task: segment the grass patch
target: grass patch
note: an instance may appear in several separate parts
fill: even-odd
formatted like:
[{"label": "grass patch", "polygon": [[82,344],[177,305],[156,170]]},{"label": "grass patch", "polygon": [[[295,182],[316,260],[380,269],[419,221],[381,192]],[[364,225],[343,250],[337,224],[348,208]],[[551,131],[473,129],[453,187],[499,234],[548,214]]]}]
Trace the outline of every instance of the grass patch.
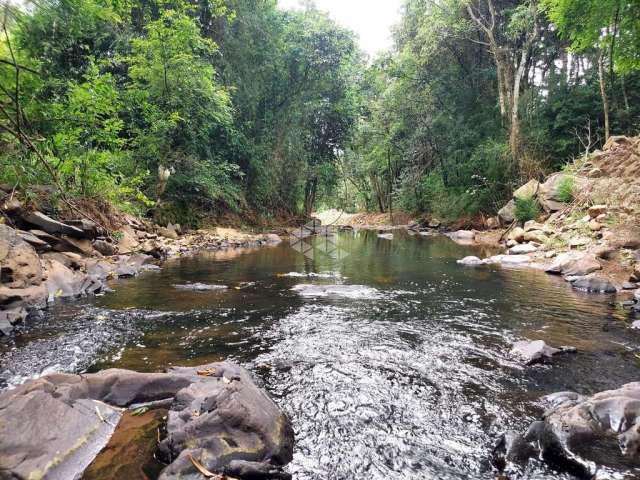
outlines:
[{"label": "grass patch", "polygon": [[532,195],[531,197],[517,198],[515,200],[515,217],[518,222],[524,223],[530,220],[535,220],[540,213],[540,209],[537,200]]},{"label": "grass patch", "polygon": [[572,202],[574,198],[575,186],[575,180],[573,176],[566,175],[562,179],[558,187],[558,197],[560,201],[564,203],[568,203]]}]

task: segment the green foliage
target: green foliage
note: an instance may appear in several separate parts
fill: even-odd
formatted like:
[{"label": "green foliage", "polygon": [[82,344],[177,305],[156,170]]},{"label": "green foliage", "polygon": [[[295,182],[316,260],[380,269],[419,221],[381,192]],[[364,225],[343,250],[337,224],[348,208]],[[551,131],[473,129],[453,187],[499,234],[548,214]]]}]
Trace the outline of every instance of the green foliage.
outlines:
[{"label": "green foliage", "polygon": [[615,63],[622,73],[626,73],[640,69],[640,4],[623,0],[542,0],[540,5],[559,30],[561,34],[571,42],[572,49],[576,51],[583,51],[598,46],[612,48]]},{"label": "green foliage", "polygon": [[[492,15],[485,0],[404,0],[403,16],[394,31],[394,48],[365,63],[354,36],[308,2],[303,10],[282,11],[275,1],[238,0],[131,2],[108,0],[53,0],[7,16],[8,35],[0,35],[0,57],[23,65],[18,76],[11,62],[0,63],[0,180],[26,189],[35,184],[58,183],[67,195],[100,196],[127,210],[194,225],[221,212],[306,213],[319,205],[358,210],[430,212],[449,219],[495,212],[510,197],[513,186],[602,146],[604,113],[598,64],[606,52],[606,90],[611,131],[625,135],[637,132],[640,121],[640,4],[618,0],[540,0],[541,16],[531,15],[534,0],[492,0],[496,10],[495,41],[509,48],[507,67],[520,61],[512,55],[537,27],[539,34],[523,67],[519,103],[522,149],[518,152],[508,147],[510,119],[500,111],[499,93],[510,96],[512,87],[499,82],[515,75],[499,75],[495,58],[479,39],[485,38],[470,13],[488,19]],[[159,179],[158,171],[172,172],[168,179]]]},{"label": "green foliage", "polygon": [[565,175],[560,182],[558,186],[558,198],[561,202],[565,203],[569,203],[573,201],[575,189],[575,178],[569,175]]},{"label": "green foliage", "polygon": [[533,197],[517,198],[515,200],[515,211],[514,215],[517,221],[522,224],[528,221],[536,219],[540,213],[540,208],[536,198],[532,196]]},{"label": "green foliage", "polygon": [[[0,143],[2,147],[0,180],[26,186],[36,183],[52,183],[49,165],[68,195],[101,196],[123,208],[140,212],[153,208],[157,217],[178,214],[192,223],[226,209],[296,212],[312,208],[318,196],[331,195],[338,180],[334,162],[345,146],[358,111],[356,82],[360,61],[353,34],[335,24],[328,16],[311,7],[302,12],[283,12],[274,3],[249,0],[214,0],[206,2],[118,2],[111,0],[55,0],[18,15],[20,20],[10,24],[11,35],[0,42],[0,56],[9,59],[14,52],[21,63],[35,70],[38,74],[21,73],[18,89],[14,67],[0,63],[0,96],[9,116],[0,120],[0,127],[15,127],[11,122],[22,115],[30,121],[21,123],[27,138],[38,139],[31,147],[20,135],[0,128]],[[172,172],[166,185],[153,175],[161,167]],[[18,106],[9,93],[17,91],[20,95]],[[14,51],[10,51],[8,38],[14,39]]]}]

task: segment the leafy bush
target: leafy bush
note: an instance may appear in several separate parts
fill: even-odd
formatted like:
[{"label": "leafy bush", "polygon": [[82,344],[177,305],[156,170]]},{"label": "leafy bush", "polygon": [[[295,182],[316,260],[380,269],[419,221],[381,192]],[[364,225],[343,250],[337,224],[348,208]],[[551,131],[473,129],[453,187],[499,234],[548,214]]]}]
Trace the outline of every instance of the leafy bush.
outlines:
[{"label": "leafy bush", "polygon": [[564,176],[560,182],[558,189],[558,197],[561,202],[565,203],[569,203],[573,200],[574,196],[575,186],[575,179],[571,176]]},{"label": "leafy bush", "polygon": [[515,200],[515,217],[518,222],[524,223],[528,221],[536,219],[540,213],[540,209],[537,200],[532,195],[531,197],[517,198]]}]

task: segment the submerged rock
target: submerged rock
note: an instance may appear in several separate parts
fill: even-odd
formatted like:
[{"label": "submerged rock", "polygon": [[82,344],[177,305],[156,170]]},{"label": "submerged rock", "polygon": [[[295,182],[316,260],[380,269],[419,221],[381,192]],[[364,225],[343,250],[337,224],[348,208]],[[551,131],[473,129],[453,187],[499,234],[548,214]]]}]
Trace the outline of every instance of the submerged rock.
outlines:
[{"label": "submerged rock", "polygon": [[229,288],[224,285],[218,285],[199,283],[191,283],[189,284],[184,284],[174,285],[174,289],[175,288],[179,290],[202,291],[206,291],[225,290]]},{"label": "submerged rock", "polygon": [[576,349],[572,347],[563,346],[559,348],[555,348],[548,345],[542,340],[538,340],[534,341],[519,341],[514,344],[510,354],[518,357],[527,364],[531,364],[541,362],[545,360],[550,359],[555,355],[561,353],[575,353]]},{"label": "submerged rock", "polygon": [[469,266],[477,266],[485,264],[485,262],[479,258],[475,256],[468,256],[458,260],[457,259],[457,263],[462,265]]},{"label": "submerged rock", "polygon": [[532,259],[529,255],[519,254],[499,254],[485,259],[485,263],[494,264],[499,264],[507,266],[511,265],[512,266],[523,265],[531,263]]},{"label": "submerged rock", "polygon": [[304,284],[299,284],[291,289],[304,297],[342,297],[356,299],[376,299],[381,297],[380,292],[374,288],[361,285],[326,285]]},{"label": "submerged rock", "polygon": [[577,289],[592,293],[616,293],[618,288],[605,278],[594,276],[590,277],[580,277],[571,282],[573,287]]},{"label": "submerged rock", "polygon": [[142,402],[159,402],[169,406],[166,436],[160,443],[160,453],[170,462],[160,475],[161,480],[201,478],[191,459],[195,459],[209,471],[221,473],[227,470],[242,472],[241,478],[262,478],[265,471],[286,477],[281,468],[292,460],[293,431],[287,418],[264,392],[256,387],[247,371],[238,366],[227,363],[214,363],[200,367],[171,369],[166,373],[143,373],[114,369],[86,375],[52,374],[0,393],[0,468],[9,478],[78,478],[109,440],[126,407],[137,406]]}]

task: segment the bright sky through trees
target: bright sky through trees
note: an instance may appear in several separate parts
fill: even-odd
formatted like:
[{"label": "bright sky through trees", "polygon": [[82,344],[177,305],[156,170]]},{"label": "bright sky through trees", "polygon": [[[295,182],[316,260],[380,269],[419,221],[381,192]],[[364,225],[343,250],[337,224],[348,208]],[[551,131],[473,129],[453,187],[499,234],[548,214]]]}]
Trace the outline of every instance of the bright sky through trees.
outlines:
[{"label": "bright sky through trees", "polygon": [[[315,3],[319,9],[326,11],[337,21],[342,25],[358,33],[361,47],[370,55],[374,55],[390,47],[392,43],[391,36],[391,26],[400,19],[400,12],[401,0],[316,0]],[[301,0],[277,0],[280,8],[294,8],[300,6]]]}]

